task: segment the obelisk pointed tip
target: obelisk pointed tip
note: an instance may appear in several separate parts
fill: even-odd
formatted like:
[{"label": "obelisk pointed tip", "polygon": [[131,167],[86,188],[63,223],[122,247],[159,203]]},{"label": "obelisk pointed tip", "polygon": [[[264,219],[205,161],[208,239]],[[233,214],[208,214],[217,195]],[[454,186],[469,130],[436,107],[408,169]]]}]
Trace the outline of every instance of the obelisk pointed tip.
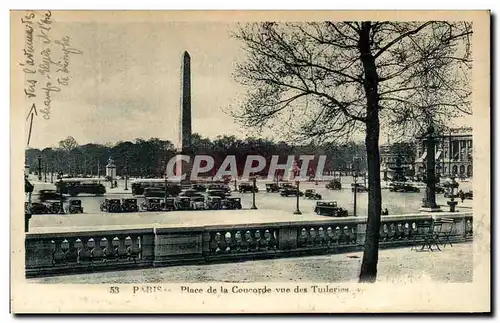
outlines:
[{"label": "obelisk pointed tip", "polygon": [[188,52],[186,51],[184,51],[183,56],[184,58],[188,57],[186,58],[190,58],[190,56]]}]

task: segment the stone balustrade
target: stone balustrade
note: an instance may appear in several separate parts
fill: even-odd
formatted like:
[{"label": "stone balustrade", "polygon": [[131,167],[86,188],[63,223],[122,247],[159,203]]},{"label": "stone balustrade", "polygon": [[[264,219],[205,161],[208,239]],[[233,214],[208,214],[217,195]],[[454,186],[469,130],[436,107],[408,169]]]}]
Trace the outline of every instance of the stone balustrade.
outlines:
[{"label": "stone balustrade", "polygon": [[[52,233],[26,233],[26,277],[45,275],[105,270],[118,270],[181,264],[246,260],[284,256],[293,256],[343,252],[362,250],[365,241],[366,217],[349,217],[345,218],[327,218],[317,221],[306,221],[253,224],[214,225],[199,227],[185,227],[157,226],[152,228]],[[443,213],[436,214],[419,214],[384,216],[380,227],[380,248],[407,246],[422,242],[418,235],[419,225],[443,217],[455,219],[452,241],[463,241],[472,239],[472,213]]]}]

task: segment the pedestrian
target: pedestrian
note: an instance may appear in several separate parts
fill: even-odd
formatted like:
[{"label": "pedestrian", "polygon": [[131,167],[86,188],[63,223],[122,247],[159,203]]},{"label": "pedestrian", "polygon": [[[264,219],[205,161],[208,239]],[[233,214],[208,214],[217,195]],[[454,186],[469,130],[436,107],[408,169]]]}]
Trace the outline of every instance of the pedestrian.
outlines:
[{"label": "pedestrian", "polygon": [[114,183],[114,187],[117,188],[117,182],[115,179]]},{"label": "pedestrian", "polygon": [[462,204],[463,203],[465,198],[465,195],[463,191],[461,189],[458,194],[460,199],[461,199]]}]

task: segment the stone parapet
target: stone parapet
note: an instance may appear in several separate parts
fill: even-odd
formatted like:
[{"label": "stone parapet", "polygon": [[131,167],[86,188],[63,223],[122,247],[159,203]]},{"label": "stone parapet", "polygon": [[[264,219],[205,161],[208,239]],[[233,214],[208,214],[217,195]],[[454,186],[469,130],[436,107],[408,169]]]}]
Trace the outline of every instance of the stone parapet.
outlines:
[{"label": "stone parapet", "polygon": [[[25,265],[27,277],[108,270],[118,270],[206,262],[215,262],[249,260],[262,258],[348,252],[362,249],[365,243],[366,217],[348,217],[309,221],[291,221],[260,223],[224,224],[178,227],[156,225],[152,228],[134,228],[111,230],[88,230],[71,232],[67,231],[44,233],[27,233],[25,241],[26,261]],[[472,239],[473,213],[455,213],[441,212],[439,213],[382,216],[379,235],[381,248],[408,246],[421,243],[422,239],[418,234],[420,225],[442,218],[450,218],[454,220],[454,227],[451,237],[452,243]]]}]

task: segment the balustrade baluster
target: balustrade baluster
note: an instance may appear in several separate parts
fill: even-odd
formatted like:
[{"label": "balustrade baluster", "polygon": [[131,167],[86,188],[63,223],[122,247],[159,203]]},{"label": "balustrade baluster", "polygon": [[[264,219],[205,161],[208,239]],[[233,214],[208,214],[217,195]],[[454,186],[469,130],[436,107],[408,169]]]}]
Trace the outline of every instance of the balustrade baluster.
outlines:
[{"label": "balustrade baluster", "polygon": [[53,264],[55,265],[59,264],[67,262],[66,261],[66,253],[63,251],[62,246],[64,239],[59,238],[55,238],[57,239],[54,239],[55,249],[53,255]]},{"label": "balustrade baluster", "polygon": [[130,237],[129,237],[121,235],[117,237],[118,241],[118,244],[116,248],[115,247],[115,252],[117,260],[127,258],[127,250],[126,241],[127,237],[130,241]]}]

